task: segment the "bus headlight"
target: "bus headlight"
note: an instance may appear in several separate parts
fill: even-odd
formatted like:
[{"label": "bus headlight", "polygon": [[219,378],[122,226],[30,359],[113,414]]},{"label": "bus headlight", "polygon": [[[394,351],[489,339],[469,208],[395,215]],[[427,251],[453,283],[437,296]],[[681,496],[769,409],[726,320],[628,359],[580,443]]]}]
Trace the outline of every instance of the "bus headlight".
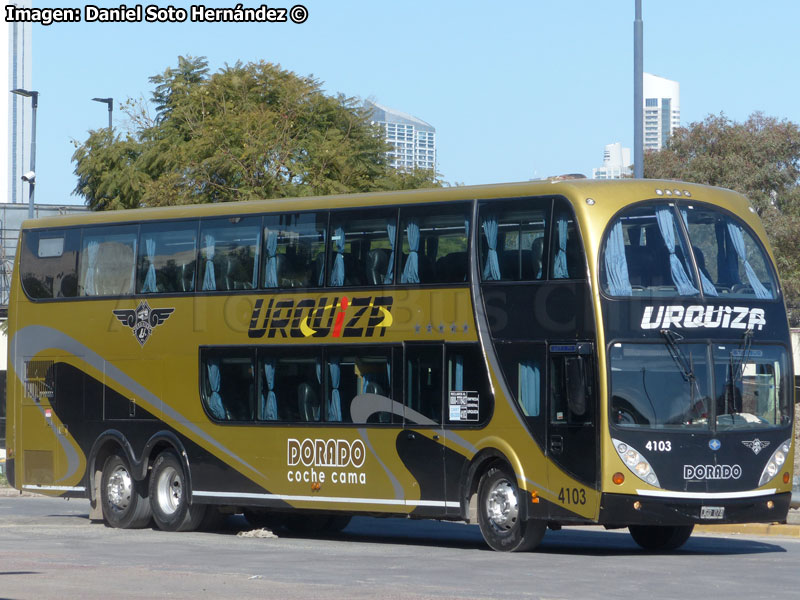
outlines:
[{"label": "bus headlight", "polygon": [[766,465],[763,471],[759,482],[759,486],[763,486],[774,478],[778,473],[781,467],[785,462],[789,454],[791,440],[786,440],[775,450]]},{"label": "bus headlight", "polygon": [[656,487],[660,487],[658,479],[654,471],[648,461],[635,449],[626,443],[612,438],[612,442],[619,456],[632,473],[647,483]]}]

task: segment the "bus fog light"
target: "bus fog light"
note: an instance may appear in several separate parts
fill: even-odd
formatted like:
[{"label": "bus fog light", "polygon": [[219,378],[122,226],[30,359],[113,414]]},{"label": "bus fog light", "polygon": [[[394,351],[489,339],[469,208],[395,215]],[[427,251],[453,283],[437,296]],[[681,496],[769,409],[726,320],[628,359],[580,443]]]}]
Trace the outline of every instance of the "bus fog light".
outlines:
[{"label": "bus fog light", "polygon": [[786,462],[786,457],[789,453],[791,440],[786,440],[784,443],[780,444],[770,457],[762,473],[759,483],[759,487],[764,485],[771,481],[779,472],[781,466]]},{"label": "bus fog light", "polygon": [[767,500],[766,507],[770,510],[772,510],[774,507],[774,501],[770,500],[768,502]]},{"label": "bus fog light", "polygon": [[620,457],[627,467],[632,472],[643,481],[656,487],[660,487],[658,479],[647,459],[642,456],[638,451],[627,444],[615,439],[611,440]]}]

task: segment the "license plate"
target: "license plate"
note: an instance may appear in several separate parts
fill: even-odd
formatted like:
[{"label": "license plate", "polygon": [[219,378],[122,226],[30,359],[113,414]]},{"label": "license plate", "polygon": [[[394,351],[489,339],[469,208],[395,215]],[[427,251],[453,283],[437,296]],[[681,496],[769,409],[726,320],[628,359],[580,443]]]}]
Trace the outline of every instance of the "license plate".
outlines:
[{"label": "license plate", "polygon": [[719,520],[724,518],[725,507],[701,506],[700,517],[702,519],[714,520],[715,519]]}]

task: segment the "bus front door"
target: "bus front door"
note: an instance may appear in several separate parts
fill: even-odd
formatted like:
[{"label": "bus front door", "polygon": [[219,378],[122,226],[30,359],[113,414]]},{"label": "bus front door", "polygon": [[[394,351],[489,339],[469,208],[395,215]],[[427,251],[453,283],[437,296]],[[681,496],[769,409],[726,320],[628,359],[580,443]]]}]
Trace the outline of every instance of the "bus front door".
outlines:
[{"label": "bus front door", "polygon": [[547,433],[547,454],[559,468],[588,486],[596,487],[598,469],[597,434],[597,395],[595,371],[594,346],[591,342],[549,344],[549,403]]}]

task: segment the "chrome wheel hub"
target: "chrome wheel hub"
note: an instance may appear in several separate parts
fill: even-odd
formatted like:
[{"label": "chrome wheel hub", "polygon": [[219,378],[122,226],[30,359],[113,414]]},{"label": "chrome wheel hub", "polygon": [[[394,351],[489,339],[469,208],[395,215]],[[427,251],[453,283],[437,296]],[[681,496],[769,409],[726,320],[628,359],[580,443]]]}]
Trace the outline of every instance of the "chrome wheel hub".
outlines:
[{"label": "chrome wheel hub", "polygon": [[518,520],[519,510],[518,500],[516,490],[508,480],[503,479],[497,482],[488,493],[486,501],[486,513],[491,524],[498,530],[504,532],[512,529]]},{"label": "chrome wheel hub", "polygon": [[133,488],[133,483],[129,472],[123,466],[118,466],[109,477],[106,486],[106,493],[111,510],[118,512],[124,512],[129,507]]},{"label": "chrome wheel hub", "polygon": [[157,499],[159,506],[164,513],[170,515],[177,511],[182,500],[182,483],[181,474],[175,469],[171,467],[167,467],[161,472],[157,486]]}]

